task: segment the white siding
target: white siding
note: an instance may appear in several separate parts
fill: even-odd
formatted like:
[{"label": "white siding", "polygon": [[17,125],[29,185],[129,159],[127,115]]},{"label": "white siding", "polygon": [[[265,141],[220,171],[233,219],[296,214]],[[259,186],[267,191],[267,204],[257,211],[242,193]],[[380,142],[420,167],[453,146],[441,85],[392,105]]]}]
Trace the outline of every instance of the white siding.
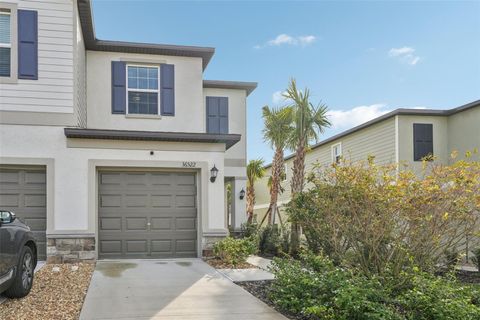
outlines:
[{"label": "white siding", "polygon": [[42,112],[73,113],[73,31],[74,25],[73,13],[74,3],[70,0],[17,1],[10,1],[10,3],[16,3],[19,9],[38,10],[38,65],[39,71],[38,80],[19,80],[15,83],[0,83],[0,110]]}]

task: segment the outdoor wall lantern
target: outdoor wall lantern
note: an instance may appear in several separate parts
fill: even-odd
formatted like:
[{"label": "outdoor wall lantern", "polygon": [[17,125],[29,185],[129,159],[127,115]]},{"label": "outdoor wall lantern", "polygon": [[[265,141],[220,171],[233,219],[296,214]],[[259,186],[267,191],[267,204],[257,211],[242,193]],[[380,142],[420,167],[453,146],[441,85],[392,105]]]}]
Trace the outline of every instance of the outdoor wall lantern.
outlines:
[{"label": "outdoor wall lantern", "polygon": [[243,200],[245,196],[245,191],[242,187],[242,190],[240,192],[240,197],[239,195],[240,200]]},{"label": "outdoor wall lantern", "polygon": [[210,180],[212,183],[215,182],[219,170],[217,169],[215,165],[214,166],[210,171],[211,171],[211,175]]}]

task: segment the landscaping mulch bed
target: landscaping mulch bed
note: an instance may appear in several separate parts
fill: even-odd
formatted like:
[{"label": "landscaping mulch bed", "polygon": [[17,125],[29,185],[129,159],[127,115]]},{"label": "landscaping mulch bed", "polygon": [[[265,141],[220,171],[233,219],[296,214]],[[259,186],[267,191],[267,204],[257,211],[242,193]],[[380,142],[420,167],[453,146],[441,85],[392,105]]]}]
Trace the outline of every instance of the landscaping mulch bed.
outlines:
[{"label": "landscaping mulch bed", "polygon": [[216,259],[213,258],[209,259],[205,259],[205,262],[216,269],[246,269],[257,268],[257,267],[247,262],[236,264],[238,265],[232,265],[225,262],[219,259]]},{"label": "landscaping mulch bed", "polygon": [[9,299],[0,305],[0,319],[50,319],[54,320],[59,319],[78,319],[95,265],[91,263],[81,263],[77,264],[62,264],[60,265],[48,264],[35,273],[33,286],[31,292],[26,297],[19,299]]},{"label": "landscaping mulch bed", "polygon": [[242,287],[251,294],[282,314],[286,317],[290,319],[297,320],[307,320],[311,319],[302,315],[292,314],[278,308],[268,297],[268,292],[270,289],[273,280],[263,280],[261,281],[248,281],[236,282],[236,284]]},{"label": "landscaping mulch bed", "polygon": [[470,284],[480,284],[480,272],[473,271],[459,270],[456,272],[456,276],[459,281],[463,283]]}]

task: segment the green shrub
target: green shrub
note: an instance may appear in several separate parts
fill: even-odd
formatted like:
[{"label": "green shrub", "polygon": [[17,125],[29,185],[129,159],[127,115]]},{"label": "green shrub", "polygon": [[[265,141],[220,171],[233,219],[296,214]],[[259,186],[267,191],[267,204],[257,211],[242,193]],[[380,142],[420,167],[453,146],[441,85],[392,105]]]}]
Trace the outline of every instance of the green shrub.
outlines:
[{"label": "green shrub", "polygon": [[252,254],[256,253],[256,246],[255,242],[251,238],[247,238],[235,239],[231,237],[228,237],[216,243],[213,248],[214,255],[223,261],[234,266],[240,263],[245,262],[247,257]]},{"label": "green shrub", "polygon": [[[434,276],[421,272],[416,268],[403,272],[400,279],[394,276],[379,278],[375,276],[367,277],[353,271],[335,266],[329,259],[319,255],[303,255],[300,260],[283,259],[275,258],[271,270],[276,278],[269,292],[269,298],[281,309],[315,319],[355,319],[359,320],[376,319],[398,320],[402,319],[415,320],[480,319],[480,310],[479,306],[480,290],[476,287],[461,286],[453,280]],[[397,285],[399,281],[406,283],[400,290]]]},{"label": "green shrub", "polygon": [[278,256],[284,253],[288,253],[290,248],[290,233],[286,228],[282,229],[277,225],[268,225],[260,230],[258,236],[258,245],[259,251],[262,255],[273,256]]},{"label": "green shrub", "polygon": [[243,238],[247,238],[254,237],[258,236],[259,229],[257,223],[242,223],[241,228],[241,237]]},{"label": "green shrub", "polygon": [[460,254],[457,250],[453,249],[451,250],[446,250],[444,254],[445,254],[445,265],[448,270],[454,270],[456,266],[457,266],[461,259],[461,255]]},{"label": "green shrub", "polygon": [[480,293],[478,287],[467,286],[463,286],[452,280],[430,275],[426,273],[419,273],[413,277],[412,287],[398,297],[398,303],[405,312],[406,318],[414,320],[459,319],[459,320],[480,319],[480,308],[478,304],[478,298]]},{"label": "green shrub", "polygon": [[[425,169],[421,175],[404,166],[399,171],[397,164],[377,165],[371,156],[367,161],[343,162],[339,165],[316,167],[308,178],[309,188],[299,194],[286,206],[290,221],[299,225],[303,230],[309,250],[315,253],[322,252],[339,265],[357,268],[366,276],[382,275],[387,271],[398,275],[407,266],[412,263],[425,271],[434,271],[445,259],[445,252],[454,250],[465,245],[468,234],[474,234],[480,221],[480,216],[476,214],[480,208],[480,162],[459,160],[450,165],[429,165],[425,162]],[[452,258],[450,265],[456,262]]]},{"label": "green shrub", "polygon": [[472,261],[475,265],[476,266],[478,271],[480,272],[480,247],[478,248],[476,248],[473,252],[474,256],[472,257]]},{"label": "green shrub", "polygon": [[385,303],[384,299],[387,295],[379,280],[370,280],[360,277],[356,277],[349,271],[335,266],[330,260],[321,256],[304,255],[301,260],[275,259],[271,269],[276,278],[273,284],[269,296],[276,305],[283,309],[293,313],[323,319],[401,319],[394,309]]}]

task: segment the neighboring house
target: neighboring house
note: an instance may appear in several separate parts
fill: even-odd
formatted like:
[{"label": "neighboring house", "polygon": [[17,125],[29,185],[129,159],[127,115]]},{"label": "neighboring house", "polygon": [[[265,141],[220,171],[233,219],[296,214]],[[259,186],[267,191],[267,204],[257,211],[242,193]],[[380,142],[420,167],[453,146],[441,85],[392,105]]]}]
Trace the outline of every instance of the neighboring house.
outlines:
[{"label": "neighboring house", "polygon": [[[350,161],[366,160],[370,156],[375,156],[374,160],[377,164],[398,163],[405,163],[414,171],[419,172],[423,168],[421,159],[430,154],[434,156],[434,163],[447,164],[451,162],[451,152],[457,150],[460,158],[468,151],[480,150],[480,100],[449,110],[409,109],[398,109],[320,142],[313,146],[306,156],[306,172],[310,172],[314,165],[329,165],[343,157]],[[255,185],[256,195],[256,204],[254,212],[260,222],[268,209],[270,196],[267,184],[269,177],[270,164],[266,168],[268,173],[264,178],[257,181]],[[290,181],[292,176],[293,160],[293,154],[285,158],[286,178],[282,183],[284,191],[279,197],[279,207],[289,202],[291,196]],[[479,160],[477,155],[472,159]]]},{"label": "neighboring house", "polygon": [[214,242],[228,234],[224,195],[226,183],[232,184],[233,196],[231,226],[237,230],[245,219],[245,202],[238,197],[246,182],[246,97],[256,88],[256,83],[203,80],[203,73],[214,53],[214,48],[96,40],[93,25],[90,0],[64,0],[24,1],[0,1],[0,208],[13,211],[35,231],[39,245],[39,258],[54,262],[75,261],[79,259],[199,257]]}]

